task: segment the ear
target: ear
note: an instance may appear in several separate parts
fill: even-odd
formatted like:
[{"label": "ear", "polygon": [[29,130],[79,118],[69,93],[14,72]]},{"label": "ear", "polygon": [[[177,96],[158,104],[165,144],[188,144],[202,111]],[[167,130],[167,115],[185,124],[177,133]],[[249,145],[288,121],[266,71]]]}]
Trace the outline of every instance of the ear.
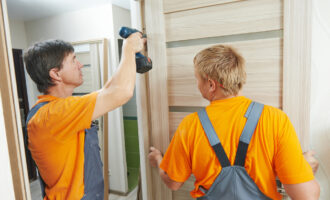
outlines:
[{"label": "ear", "polygon": [[216,89],[216,82],[214,80],[210,79],[208,79],[209,91],[210,92],[214,92]]},{"label": "ear", "polygon": [[60,75],[59,74],[59,70],[56,68],[52,68],[49,72],[49,76],[55,81],[53,82],[61,81],[62,79]]}]

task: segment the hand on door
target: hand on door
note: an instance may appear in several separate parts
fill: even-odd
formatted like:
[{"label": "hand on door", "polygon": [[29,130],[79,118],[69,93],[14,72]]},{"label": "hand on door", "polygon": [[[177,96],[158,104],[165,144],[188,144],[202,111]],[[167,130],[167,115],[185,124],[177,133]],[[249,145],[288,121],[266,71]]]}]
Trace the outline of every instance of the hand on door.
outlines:
[{"label": "hand on door", "polygon": [[317,171],[319,166],[319,164],[318,160],[314,157],[315,153],[314,151],[310,150],[308,151],[303,153],[304,156],[306,160],[312,168],[314,175]]},{"label": "hand on door", "polygon": [[148,156],[149,160],[149,161],[152,167],[159,167],[159,166],[161,162],[163,157],[161,152],[157,149],[154,147],[150,147],[150,152]]}]

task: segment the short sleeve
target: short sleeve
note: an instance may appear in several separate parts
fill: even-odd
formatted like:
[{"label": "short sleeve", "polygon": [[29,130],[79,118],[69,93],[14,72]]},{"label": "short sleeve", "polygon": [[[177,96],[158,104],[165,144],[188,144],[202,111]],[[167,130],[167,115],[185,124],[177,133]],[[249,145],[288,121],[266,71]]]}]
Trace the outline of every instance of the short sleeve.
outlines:
[{"label": "short sleeve", "polygon": [[60,98],[50,102],[48,107],[46,107],[44,111],[36,118],[40,120],[45,120],[45,124],[50,132],[52,136],[59,137],[60,139],[64,139],[71,135],[77,134],[80,131],[90,128],[92,117],[94,111],[96,100],[98,94],[99,93],[95,92],[90,94],[78,97],[79,96],[72,96],[65,98]]},{"label": "short sleeve", "polygon": [[191,161],[189,152],[187,135],[188,133],[189,121],[186,117],[180,124],[173,137],[160,165],[160,168],[163,169],[172,180],[178,182],[184,182],[190,177],[191,173]]},{"label": "short sleeve", "polygon": [[313,173],[311,167],[304,158],[300,144],[297,136],[293,126],[290,121],[288,117],[284,113],[283,121],[283,125],[281,129],[278,137],[277,150],[275,157],[275,168],[277,175],[283,184],[296,184],[306,182],[314,179]]}]

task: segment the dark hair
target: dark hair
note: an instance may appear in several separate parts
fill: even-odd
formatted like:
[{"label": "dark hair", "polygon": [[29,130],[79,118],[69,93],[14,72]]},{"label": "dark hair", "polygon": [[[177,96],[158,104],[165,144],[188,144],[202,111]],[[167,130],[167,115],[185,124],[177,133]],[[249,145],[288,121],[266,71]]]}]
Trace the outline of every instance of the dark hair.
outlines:
[{"label": "dark hair", "polygon": [[24,60],[26,67],[27,71],[31,78],[36,84],[38,89],[42,93],[47,94],[49,87],[54,86],[52,79],[49,75],[49,71],[54,68],[61,69],[62,67],[62,63],[65,57],[70,53],[74,52],[74,48],[70,43],[60,40],[49,40],[47,41],[39,42],[28,48],[24,55]]}]

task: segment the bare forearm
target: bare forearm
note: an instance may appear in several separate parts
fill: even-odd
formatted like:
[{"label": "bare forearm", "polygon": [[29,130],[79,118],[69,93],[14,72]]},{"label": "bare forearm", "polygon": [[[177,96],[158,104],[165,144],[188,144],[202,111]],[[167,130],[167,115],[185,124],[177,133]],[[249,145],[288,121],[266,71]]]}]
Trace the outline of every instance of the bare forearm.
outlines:
[{"label": "bare forearm", "polygon": [[112,77],[104,86],[99,92],[96,102],[92,119],[95,119],[103,115],[103,114],[123,105],[132,97],[134,89],[135,79],[136,73],[135,52],[123,51],[123,57],[118,69]]},{"label": "bare forearm", "polygon": [[160,168],[160,164],[162,160],[162,158],[158,158],[160,159],[157,159],[157,163],[159,174],[161,178],[168,188],[170,188],[170,189],[175,191],[179,189],[183,184],[184,183],[174,181],[169,177],[165,171]]},{"label": "bare forearm", "polygon": [[128,38],[124,41],[122,54],[122,58],[118,68],[115,73],[112,77],[104,86],[98,93],[93,115],[91,119],[95,119],[104,114],[126,103],[133,95],[134,88],[136,76],[136,70],[135,53],[143,49],[143,40],[141,39],[142,35],[139,33],[135,33]]},{"label": "bare forearm", "polygon": [[319,199],[320,191],[320,187],[316,180],[312,180],[304,183],[296,184],[284,184],[284,187],[288,195],[289,195],[292,200],[315,200]]},{"label": "bare forearm", "polygon": [[134,51],[133,51],[129,49],[124,49],[123,51],[122,58],[117,71],[115,73],[112,78],[108,81],[107,82],[103,88],[103,90],[105,90],[109,92],[107,93],[111,93],[111,91],[115,90],[115,92],[121,93],[125,92],[132,93],[134,89],[135,82],[136,76],[136,68],[135,55]]}]

